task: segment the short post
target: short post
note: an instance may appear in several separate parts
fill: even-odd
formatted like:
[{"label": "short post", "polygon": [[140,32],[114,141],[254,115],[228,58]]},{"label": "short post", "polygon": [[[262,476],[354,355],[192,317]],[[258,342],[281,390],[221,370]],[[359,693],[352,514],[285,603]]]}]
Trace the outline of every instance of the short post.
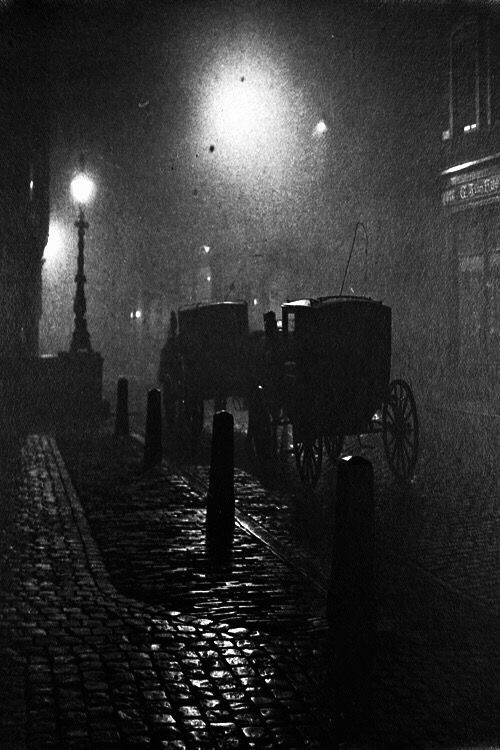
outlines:
[{"label": "short post", "polygon": [[146,429],[144,452],[144,468],[147,469],[152,467],[161,463],[163,455],[162,440],[161,391],[155,388],[148,391],[147,404]]},{"label": "short post", "polygon": [[115,418],[115,436],[118,437],[127,436],[129,432],[128,393],[128,380],[124,377],[119,377],[117,384],[116,413]]},{"label": "short post", "polygon": [[371,684],[375,646],[376,626],[374,579],[374,485],[372,464],[364,458],[356,456],[338,461],[338,469],[333,549],[331,576],[327,604],[327,614],[331,630],[334,659],[334,670],[337,696],[336,700],[338,713],[353,721],[359,721],[360,714],[364,720],[369,716],[371,700]]},{"label": "short post", "polygon": [[235,512],[234,481],[234,422],[232,414],[225,410],[214,413],[211,450],[211,461],[206,515],[207,533],[212,540],[230,541],[234,530]]}]

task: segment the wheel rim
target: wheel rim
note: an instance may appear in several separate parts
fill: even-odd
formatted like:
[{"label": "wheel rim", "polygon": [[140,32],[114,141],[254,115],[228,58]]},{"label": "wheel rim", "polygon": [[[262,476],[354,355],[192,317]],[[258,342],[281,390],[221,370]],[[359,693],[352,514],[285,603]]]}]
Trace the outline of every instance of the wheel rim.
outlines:
[{"label": "wheel rim", "polygon": [[339,457],[343,447],[344,441],[344,435],[324,435],[324,443],[327,454],[331,461],[336,461]]},{"label": "wheel rim", "polygon": [[299,440],[294,437],[294,450],[297,468],[302,482],[308,488],[313,489],[316,485],[321,473],[322,463],[323,441],[321,436],[314,438],[307,438],[303,440]]},{"label": "wheel rim", "polygon": [[419,425],[415,401],[410,388],[404,380],[396,380],[390,383],[388,398],[384,404],[382,417],[383,423],[383,439],[386,456],[390,469],[398,480],[408,482],[413,476],[418,454],[419,436]]}]

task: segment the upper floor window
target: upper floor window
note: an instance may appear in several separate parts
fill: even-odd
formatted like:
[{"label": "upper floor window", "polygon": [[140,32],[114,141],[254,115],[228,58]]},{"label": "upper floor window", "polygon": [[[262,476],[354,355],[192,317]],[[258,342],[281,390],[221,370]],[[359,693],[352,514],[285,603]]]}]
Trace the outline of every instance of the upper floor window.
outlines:
[{"label": "upper floor window", "polygon": [[487,20],[483,19],[467,19],[451,33],[449,51],[449,128],[443,132],[443,140],[472,133],[484,127],[500,123],[500,24],[498,19],[491,18]]},{"label": "upper floor window", "polygon": [[450,132],[452,136],[470,132],[478,129],[480,116],[479,107],[479,51],[477,25],[467,23],[452,33],[450,48]]},{"label": "upper floor window", "polygon": [[488,118],[490,124],[500,123],[500,21],[496,21],[489,24],[488,45],[488,78],[489,88],[488,95],[489,105]]}]

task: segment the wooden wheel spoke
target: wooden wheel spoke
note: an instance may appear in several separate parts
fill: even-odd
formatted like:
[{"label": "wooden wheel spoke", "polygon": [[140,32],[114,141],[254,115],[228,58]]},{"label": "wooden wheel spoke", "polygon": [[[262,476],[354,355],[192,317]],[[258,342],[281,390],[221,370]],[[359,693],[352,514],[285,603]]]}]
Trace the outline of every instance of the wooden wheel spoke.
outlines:
[{"label": "wooden wheel spoke", "polygon": [[418,448],[418,420],[414,398],[408,385],[403,380],[397,380],[390,383],[387,401],[383,406],[382,420],[383,424],[383,439],[387,460],[390,467],[397,479],[405,481],[409,479],[416,463]]}]

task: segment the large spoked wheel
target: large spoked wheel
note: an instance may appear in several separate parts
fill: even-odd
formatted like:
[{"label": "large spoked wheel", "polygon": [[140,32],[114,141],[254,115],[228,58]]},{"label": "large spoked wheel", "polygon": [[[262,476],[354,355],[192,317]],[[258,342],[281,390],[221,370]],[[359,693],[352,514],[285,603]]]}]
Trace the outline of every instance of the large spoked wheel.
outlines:
[{"label": "large spoked wheel", "polygon": [[335,462],[339,457],[342,451],[344,443],[344,435],[334,435],[328,434],[324,436],[324,443],[326,452],[331,461]]},{"label": "large spoked wheel", "polygon": [[389,466],[397,480],[406,483],[413,478],[418,455],[419,441],[419,425],[415,401],[409,385],[405,381],[398,379],[390,382],[387,399],[383,405],[382,416],[382,429],[384,448]]},{"label": "large spoked wheel", "polygon": [[266,402],[263,394],[259,388],[259,391],[252,400],[249,412],[249,421],[247,439],[250,450],[260,463],[263,464],[276,458],[276,428],[270,406]]},{"label": "large spoked wheel", "polygon": [[299,438],[294,431],[293,446],[296,463],[300,478],[305,487],[312,490],[316,485],[320,476],[322,467],[323,440],[321,436],[314,437],[304,436]]}]

